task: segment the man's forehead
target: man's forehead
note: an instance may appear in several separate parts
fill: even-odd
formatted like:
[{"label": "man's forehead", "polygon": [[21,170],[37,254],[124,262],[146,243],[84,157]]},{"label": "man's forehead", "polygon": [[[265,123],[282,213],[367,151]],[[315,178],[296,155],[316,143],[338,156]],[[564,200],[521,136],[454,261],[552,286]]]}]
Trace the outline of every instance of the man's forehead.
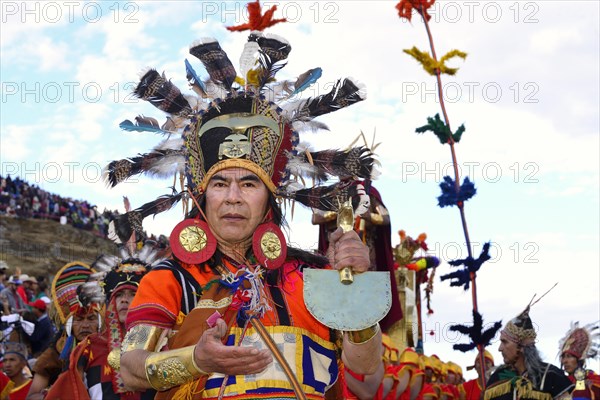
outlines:
[{"label": "man's forehead", "polygon": [[236,167],[231,168],[227,168],[220,171],[214,174],[211,178],[211,180],[260,180],[260,178],[254,173],[244,168]]}]

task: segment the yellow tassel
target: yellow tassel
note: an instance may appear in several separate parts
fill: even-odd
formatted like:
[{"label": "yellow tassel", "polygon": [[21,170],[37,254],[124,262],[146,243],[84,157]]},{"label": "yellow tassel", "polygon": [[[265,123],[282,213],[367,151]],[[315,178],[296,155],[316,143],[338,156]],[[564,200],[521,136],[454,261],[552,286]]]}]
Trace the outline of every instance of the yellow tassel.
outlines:
[{"label": "yellow tassel", "polygon": [[180,386],[180,388],[175,393],[172,398],[172,400],[193,400],[195,394],[200,394],[203,390],[203,388],[198,391],[196,391],[198,380],[195,380]]},{"label": "yellow tassel", "polygon": [[259,71],[257,70],[251,70],[247,72],[247,80],[246,78],[247,83],[251,85],[256,86],[258,85],[258,79]]},{"label": "yellow tassel", "polygon": [[236,76],[236,79],[235,77],[234,82],[238,83],[241,86],[245,86],[246,82],[245,81],[242,77],[238,76]]},{"label": "yellow tassel", "polygon": [[455,75],[459,68],[451,68],[446,66],[445,62],[454,57],[458,57],[465,59],[468,54],[458,50],[453,50],[444,55],[439,61],[433,59],[428,52],[424,52],[415,47],[408,50],[405,48],[404,52],[415,58],[430,75],[436,75],[436,71],[442,74]]},{"label": "yellow tassel", "polygon": [[175,325],[177,326],[181,326],[183,323],[185,319],[186,315],[182,312],[180,311],[177,317]]},{"label": "yellow tassel", "polygon": [[492,387],[488,387],[485,392],[484,400],[488,400],[499,397],[508,393],[512,392],[512,383],[510,379],[504,382],[497,384]]},{"label": "yellow tassel", "polygon": [[532,383],[526,379],[522,378],[516,382],[517,392],[517,398],[524,398],[536,400],[552,400],[552,396],[548,393],[541,392],[533,389]]}]

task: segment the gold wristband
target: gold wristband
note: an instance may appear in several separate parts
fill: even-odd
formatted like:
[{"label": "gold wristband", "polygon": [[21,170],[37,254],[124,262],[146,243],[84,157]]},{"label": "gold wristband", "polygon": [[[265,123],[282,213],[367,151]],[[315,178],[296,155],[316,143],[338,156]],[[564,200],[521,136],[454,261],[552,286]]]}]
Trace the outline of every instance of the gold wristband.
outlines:
[{"label": "gold wristband", "polygon": [[379,332],[380,328],[378,322],[372,326],[362,330],[356,331],[347,331],[349,341],[354,344],[362,344],[366,343],[372,339]]},{"label": "gold wristband", "polygon": [[209,374],[199,368],[195,362],[194,357],[194,350],[195,346],[189,346],[184,348],[150,354],[145,361],[145,367],[146,377],[151,386],[158,391],[163,391],[183,384],[191,381],[203,375]]}]

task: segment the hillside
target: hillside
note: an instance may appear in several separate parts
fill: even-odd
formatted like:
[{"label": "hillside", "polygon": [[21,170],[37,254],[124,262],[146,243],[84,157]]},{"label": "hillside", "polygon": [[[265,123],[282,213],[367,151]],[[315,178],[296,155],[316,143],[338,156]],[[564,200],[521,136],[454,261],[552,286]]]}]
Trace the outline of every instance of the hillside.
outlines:
[{"label": "hillside", "polygon": [[14,273],[16,267],[20,267],[22,272],[31,275],[53,274],[61,267],[67,263],[75,261],[81,261],[90,264],[102,253],[115,253],[116,247],[110,240],[98,237],[90,231],[81,230],[69,225],[60,225],[57,221],[34,219],[22,219],[0,216],[0,259],[6,261],[10,267],[9,273]]}]

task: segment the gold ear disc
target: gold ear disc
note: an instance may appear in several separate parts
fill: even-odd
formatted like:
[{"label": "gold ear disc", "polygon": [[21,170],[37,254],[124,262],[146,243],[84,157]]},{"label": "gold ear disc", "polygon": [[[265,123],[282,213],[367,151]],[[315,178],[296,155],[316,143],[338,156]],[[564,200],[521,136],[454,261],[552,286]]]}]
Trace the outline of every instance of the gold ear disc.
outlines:
[{"label": "gold ear disc", "polygon": [[181,231],[179,235],[179,241],[182,247],[187,251],[192,253],[201,251],[206,247],[207,243],[207,235],[204,230],[197,226],[188,226]]},{"label": "gold ear disc", "polygon": [[261,248],[264,254],[269,260],[273,260],[278,258],[281,254],[282,250],[282,245],[280,240],[278,236],[272,232],[268,231],[263,234],[260,241]]}]

